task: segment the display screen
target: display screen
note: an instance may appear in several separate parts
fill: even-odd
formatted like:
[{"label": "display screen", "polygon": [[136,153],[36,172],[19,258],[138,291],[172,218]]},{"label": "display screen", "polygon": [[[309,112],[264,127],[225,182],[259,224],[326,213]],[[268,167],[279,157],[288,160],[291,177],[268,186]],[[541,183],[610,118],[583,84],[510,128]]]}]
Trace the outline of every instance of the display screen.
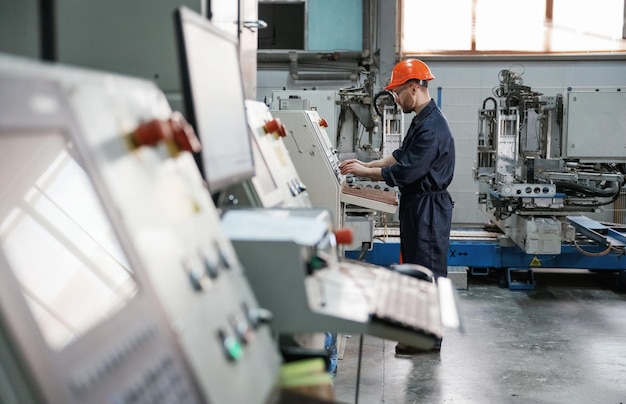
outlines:
[{"label": "display screen", "polygon": [[241,73],[238,44],[236,39],[214,27],[209,20],[186,8],[181,8],[176,11],[177,36],[183,93],[185,104],[185,115],[198,134],[202,147],[201,157],[199,161],[200,169],[212,193],[250,178],[254,175],[254,164],[250,138],[246,119],[244,90]]},{"label": "display screen", "polygon": [[0,246],[45,340],[51,348],[59,350],[70,344],[87,331],[117,312],[138,293],[138,287],[124,253],[88,176],[72,155],[72,146],[61,133],[21,133],[3,134],[0,138],[0,150],[4,151],[0,163]]}]

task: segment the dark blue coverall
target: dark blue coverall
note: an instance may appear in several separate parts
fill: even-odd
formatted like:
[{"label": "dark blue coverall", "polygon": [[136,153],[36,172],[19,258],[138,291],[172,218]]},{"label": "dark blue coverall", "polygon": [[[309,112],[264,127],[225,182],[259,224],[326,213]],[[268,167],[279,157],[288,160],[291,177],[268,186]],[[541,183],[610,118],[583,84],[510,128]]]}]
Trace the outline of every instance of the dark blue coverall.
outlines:
[{"label": "dark blue coverall", "polygon": [[400,148],[392,152],[397,164],[382,168],[382,175],[389,186],[398,186],[400,192],[399,213],[402,261],[406,263],[418,264],[429,268],[436,277],[447,276],[447,262],[452,216],[453,202],[447,188],[452,181],[455,165],[455,150],[454,141],[446,118],[432,98],[428,105],[421,110],[413,119]]}]

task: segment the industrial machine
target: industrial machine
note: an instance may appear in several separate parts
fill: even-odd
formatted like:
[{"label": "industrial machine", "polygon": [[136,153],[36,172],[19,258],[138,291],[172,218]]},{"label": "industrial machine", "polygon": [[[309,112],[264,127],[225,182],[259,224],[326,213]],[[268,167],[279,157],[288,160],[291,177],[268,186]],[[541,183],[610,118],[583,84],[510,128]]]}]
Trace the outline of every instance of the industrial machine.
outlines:
[{"label": "industrial machine", "polygon": [[[478,140],[474,177],[478,185],[479,205],[490,225],[480,227],[470,226],[452,229],[448,261],[450,277],[469,272],[475,275],[489,274],[489,268],[506,269],[506,279],[511,289],[534,289],[533,268],[574,268],[617,271],[620,283],[626,284],[626,266],[623,259],[626,242],[626,225],[623,218],[624,184],[626,172],[626,158],[624,137],[626,97],[621,88],[583,89],[569,88],[559,94],[545,95],[524,84],[521,73],[503,69],[499,74],[499,83],[478,111]],[[384,232],[382,242],[376,242],[364,260],[379,265],[389,265],[397,262],[399,242],[397,229],[391,227]]]},{"label": "industrial machine", "polygon": [[271,112],[274,117],[280,119],[287,129],[287,135],[283,140],[297,170],[306,185],[312,206],[327,209],[331,212],[336,227],[353,227],[356,237],[353,243],[345,248],[348,250],[369,249],[373,237],[375,218],[378,212],[395,213],[397,209],[397,195],[394,189],[368,187],[358,183],[351,177],[347,179],[339,170],[339,160],[326,132],[327,122],[314,110],[280,110]]},{"label": "industrial machine", "polygon": [[581,236],[593,240],[605,253],[624,254],[625,240],[621,234],[585,216],[615,203],[625,182],[626,160],[624,133],[626,122],[623,111],[626,106],[626,95],[619,89],[576,90],[569,88],[565,93],[546,96],[523,84],[522,74],[504,69],[499,75],[499,84],[493,89],[494,96],[485,99],[478,113],[478,149],[474,176],[479,185],[479,202],[487,217],[527,254],[561,254],[563,243],[581,244]]},{"label": "industrial machine", "polygon": [[[397,188],[391,188],[383,182],[352,176],[344,177],[337,172],[339,161],[350,158],[368,161],[378,159],[390,154],[401,145],[404,135],[404,118],[391,93],[384,90],[374,95],[375,76],[369,72],[362,72],[363,85],[359,86],[330,90],[307,89],[303,90],[273,90],[270,108],[273,115],[287,125],[287,136],[284,141],[296,166],[307,184],[308,192],[314,206],[326,207],[332,211],[337,225],[349,227],[354,231],[355,241],[344,249],[349,255],[362,257],[370,251],[377,235],[396,231],[398,226],[396,203],[390,196],[397,192]],[[378,205],[372,201],[384,202]]]},{"label": "industrial machine", "polygon": [[283,137],[286,136],[286,130],[283,124],[272,116],[267,106],[261,102],[246,99],[245,103],[246,115],[252,143],[255,168],[255,175],[247,182],[237,184],[222,193],[219,206],[226,208],[241,207],[261,207],[270,208],[277,207],[300,208],[310,208],[311,204],[306,185],[301,179],[292,161],[283,141]]},{"label": "industrial machine", "polygon": [[278,401],[277,379],[281,359],[266,323],[272,315],[258,305],[231,242],[221,233],[219,217],[190,151],[197,150],[197,141],[182,117],[172,112],[164,95],[152,82],[3,56],[0,60],[0,139],[2,154],[0,225],[0,401],[66,403],[105,402],[175,402],[179,403],[224,402],[268,403]]}]

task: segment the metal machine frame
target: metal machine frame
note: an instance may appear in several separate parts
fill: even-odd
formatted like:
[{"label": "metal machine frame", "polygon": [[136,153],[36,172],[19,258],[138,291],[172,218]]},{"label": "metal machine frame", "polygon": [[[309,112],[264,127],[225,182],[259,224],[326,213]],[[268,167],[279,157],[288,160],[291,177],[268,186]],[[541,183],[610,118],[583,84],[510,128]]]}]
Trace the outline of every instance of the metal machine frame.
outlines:
[{"label": "metal machine frame", "polygon": [[[598,220],[602,207],[611,206],[622,193],[626,174],[626,158],[624,138],[626,95],[620,88],[606,89],[567,89],[566,93],[546,96],[523,84],[522,74],[503,69],[499,75],[499,83],[478,111],[478,131],[477,154],[474,175],[479,187],[479,202],[481,209],[497,231],[486,232],[482,229],[452,230],[448,266],[507,268],[580,268],[594,270],[620,271],[620,280],[626,269],[626,224]],[[399,241],[397,237],[378,234],[378,239],[365,260],[380,265],[391,265],[399,260]],[[603,140],[598,141],[598,132]]]}]

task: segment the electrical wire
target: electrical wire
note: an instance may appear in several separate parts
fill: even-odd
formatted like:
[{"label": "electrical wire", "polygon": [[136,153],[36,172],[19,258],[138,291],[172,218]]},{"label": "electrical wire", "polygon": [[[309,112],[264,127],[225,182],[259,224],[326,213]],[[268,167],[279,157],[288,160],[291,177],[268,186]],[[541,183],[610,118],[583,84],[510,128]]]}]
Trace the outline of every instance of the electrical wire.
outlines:
[{"label": "electrical wire", "polygon": [[592,252],[586,251],[579,246],[576,240],[575,241],[574,239],[573,244],[578,252],[579,251],[582,254],[589,257],[598,257],[607,255],[611,250],[612,249],[612,245],[610,243],[606,249],[600,252]]}]

